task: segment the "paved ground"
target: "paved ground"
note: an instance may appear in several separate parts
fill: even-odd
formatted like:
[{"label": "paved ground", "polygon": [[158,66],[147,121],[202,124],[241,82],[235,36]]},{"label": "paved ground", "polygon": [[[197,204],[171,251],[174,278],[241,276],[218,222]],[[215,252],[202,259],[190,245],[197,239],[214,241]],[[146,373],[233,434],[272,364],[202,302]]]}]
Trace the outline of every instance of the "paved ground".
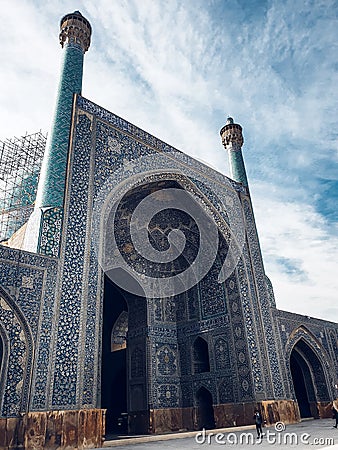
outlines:
[{"label": "paved ground", "polygon": [[330,419],[325,419],[321,420],[309,420],[296,424],[284,426],[281,424],[277,425],[277,430],[274,426],[263,428],[265,434],[261,440],[257,440],[254,427],[250,426],[206,431],[205,435],[200,432],[189,432],[185,433],[135,437],[120,438],[105,442],[103,450],[123,450],[156,450],[161,449],[181,450],[190,449],[188,450],[216,449],[234,447],[245,449],[252,447],[257,447],[261,449],[286,448],[305,449],[324,448],[328,450],[338,449],[338,429],[333,428],[334,421]]}]

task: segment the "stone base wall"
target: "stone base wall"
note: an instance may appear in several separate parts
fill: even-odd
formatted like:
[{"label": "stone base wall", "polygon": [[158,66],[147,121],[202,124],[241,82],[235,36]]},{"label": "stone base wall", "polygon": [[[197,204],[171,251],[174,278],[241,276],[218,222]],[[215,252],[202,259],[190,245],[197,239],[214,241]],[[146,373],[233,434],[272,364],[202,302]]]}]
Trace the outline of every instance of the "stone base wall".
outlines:
[{"label": "stone base wall", "polygon": [[253,417],[254,411],[258,404],[249,402],[250,403],[232,403],[226,404],[214,405],[214,412],[216,428],[230,427],[246,425],[253,423]]},{"label": "stone base wall", "polygon": [[23,449],[24,437],[23,418],[0,418],[0,450],[19,449]]},{"label": "stone base wall", "polygon": [[105,410],[99,409],[91,409],[89,410],[61,411],[35,412],[29,412],[18,418],[0,418],[0,450],[12,450],[16,449],[35,450],[52,449],[56,450],[67,449],[81,449],[102,447],[104,439],[105,429]]},{"label": "stone base wall", "polygon": [[150,432],[159,434],[160,433],[164,433],[172,431],[179,431],[194,430],[194,408],[190,407],[191,408],[179,408],[157,409],[150,411]]},{"label": "stone base wall", "polygon": [[265,400],[267,401],[230,404],[214,405],[214,411],[216,426],[217,428],[226,427],[248,425],[254,423],[253,418],[254,411],[257,407],[261,412],[265,421],[269,425],[278,421],[281,421],[285,423],[297,423],[300,419],[298,406],[296,402],[292,400]]},{"label": "stone base wall", "polygon": [[295,423],[299,422],[301,420],[297,401],[291,400],[267,400],[259,403],[261,411],[265,420],[266,420],[267,426],[280,421],[286,424]]},{"label": "stone base wall", "polygon": [[[299,422],[300,418],[297,402],[290,400],[266,400],[268,401],[241,403],[235,403],[216,405],[213,406],[215,423],[216,428],[230,427],[254,424],[253,417],[254,411],[257,407],[262,412],[264,419],[268,425],[281,421],[287,424]],[[163,433],[172,431],[189,430],[198,430],[198,409],[192,408],[175,408],[150,410],[150,433]]]}]

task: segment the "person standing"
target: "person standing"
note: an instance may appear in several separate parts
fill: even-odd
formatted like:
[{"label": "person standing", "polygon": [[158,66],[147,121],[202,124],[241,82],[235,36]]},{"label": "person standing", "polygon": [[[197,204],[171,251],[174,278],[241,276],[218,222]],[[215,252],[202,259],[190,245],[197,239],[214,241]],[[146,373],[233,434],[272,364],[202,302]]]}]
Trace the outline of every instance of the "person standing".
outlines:
[{"label": "person standing", "polygon": [[333,419],[335,419],[335,423],[334,428],[337,428],[338,426],[338,407],[336,403],[333,403],[332,411],[333,415]]},{"label": "person standing", "polygon": [[262,425],[263,419],[261,414],[257,408],[254,412],[254,418],[256,427],[257,435],[258,440],[263,434],[262,429]]}]

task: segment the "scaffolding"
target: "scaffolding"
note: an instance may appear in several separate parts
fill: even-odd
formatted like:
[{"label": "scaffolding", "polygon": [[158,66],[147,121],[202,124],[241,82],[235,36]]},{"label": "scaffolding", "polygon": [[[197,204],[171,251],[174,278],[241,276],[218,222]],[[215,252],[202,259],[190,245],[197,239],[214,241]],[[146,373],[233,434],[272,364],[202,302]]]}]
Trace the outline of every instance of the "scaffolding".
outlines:
[{"label": "scaffolding", "polygon": [[41,165],[46,143],[47,136],[40,132],[23,136],[19,138],[13,138],[0,141],[0,242],[8,240],[12,235],[26,223],[30,215],[33,211]]}]

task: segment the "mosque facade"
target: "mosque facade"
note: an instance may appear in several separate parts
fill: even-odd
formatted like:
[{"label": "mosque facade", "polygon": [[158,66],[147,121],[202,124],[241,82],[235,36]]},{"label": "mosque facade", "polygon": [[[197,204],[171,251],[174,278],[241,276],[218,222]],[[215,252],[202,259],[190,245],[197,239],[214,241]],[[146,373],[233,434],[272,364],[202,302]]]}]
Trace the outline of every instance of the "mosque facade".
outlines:
[{"label": "mosque facade", "polygon": [[231,179],[81,96],[83,60],[90,43],[91,25],[77,10],[60,21],[60,42],[63,48],[63,63],[54,120],[42,163],[34,210],[27,223],[0,247],[0,448],[73,448],[100,447],[106,434],[119,432],[144,434],[252,424],[253,409],[260,409],[267,424],[296,422],[307,417],[320,418],[331,417],[332,401],[338,397],[338,324],[277,309],[271,283],[265,273],[242,153],[242,128],[229,117],[221,132],[221,141],[230,158]]}]

